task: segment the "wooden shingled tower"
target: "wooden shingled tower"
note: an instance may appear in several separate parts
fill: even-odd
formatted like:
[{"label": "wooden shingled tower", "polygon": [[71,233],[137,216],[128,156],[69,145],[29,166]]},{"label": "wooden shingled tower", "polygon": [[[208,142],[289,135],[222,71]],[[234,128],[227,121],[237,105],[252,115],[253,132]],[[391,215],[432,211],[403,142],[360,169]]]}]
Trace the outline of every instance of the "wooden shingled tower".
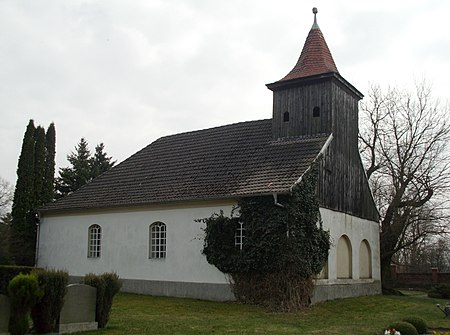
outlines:
[{"label": "wooden shingled tower", "polygon": [[377,220],[378,216],[361,163],[358,148],[358,102],[364,96],[340,75],[316,19],[317,9],[313,8],[314,22],[304,44],[300,57],[292,70],[285,77],[266,86],[273,91],[273,104],[272,135],[274,141],[306,140],[310,138],[329,136],[332,140],[321,163],[319,194],[322,206],[363,217]]}]

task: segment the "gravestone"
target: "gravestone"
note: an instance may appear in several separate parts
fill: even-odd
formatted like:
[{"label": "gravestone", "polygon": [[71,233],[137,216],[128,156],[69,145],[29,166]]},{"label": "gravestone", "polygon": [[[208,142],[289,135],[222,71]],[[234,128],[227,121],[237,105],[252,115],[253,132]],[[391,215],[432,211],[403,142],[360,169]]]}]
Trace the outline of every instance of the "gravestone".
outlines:
[{"label": "gravestone", "polygon": [[96,288],[87,285],[79,284],[68,285],[63,307],[60,314],[59,329],[59,334],[64,334],[83,331],[94,330],[98,330],[98,325],[95,321],[96,299]]},{"label": "gravestone", "polygon": [[9,298],[5,295],[0,294],[0,335],[9,335],[8,330],[10,314],[10,305]]}]

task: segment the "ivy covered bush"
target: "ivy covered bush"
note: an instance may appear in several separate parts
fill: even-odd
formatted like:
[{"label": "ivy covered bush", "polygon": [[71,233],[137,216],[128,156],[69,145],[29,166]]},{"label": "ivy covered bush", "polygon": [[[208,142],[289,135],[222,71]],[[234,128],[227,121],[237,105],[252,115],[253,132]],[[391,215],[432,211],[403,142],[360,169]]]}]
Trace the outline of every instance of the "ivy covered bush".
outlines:
[{"label": "ivy covered bush", "polygon": [[[316,195],[317,173],[317,165],[315,162],[303,177],[301,182],[293,188],[291,194],[278,197],[276,205],[272,196],[262,196],[239,199],[238,206],[231,217],[226,217],[223,212],[201,220],[206,224],[203,252],[208,262],[214,265],[221,271],[231,276],[232,288],[237,299],[243,302],[260,304],[274,310],[294,310],[309,305],[313,289],[312,278],[320,272],[327,260],[330,246],[329,234],[322,229],[318,201]],[[235,246],[235,235],[240,223],[243,223],[244,233],[242,248]]]}]

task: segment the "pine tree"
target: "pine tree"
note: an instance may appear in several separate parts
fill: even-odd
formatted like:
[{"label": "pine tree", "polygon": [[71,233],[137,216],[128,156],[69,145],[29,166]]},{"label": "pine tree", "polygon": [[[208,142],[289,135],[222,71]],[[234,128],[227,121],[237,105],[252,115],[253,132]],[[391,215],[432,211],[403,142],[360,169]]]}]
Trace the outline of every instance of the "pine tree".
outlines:
[{"label": "pine tree", "polygon": [[95,151],[94,157],[92,158],[91,165],[91,178],[93,179],[107,171],[114,166],[114,165],[116,161],[112,161],[112,157],[108,157],[106,153],[105,151],[104,153],[104,145],[105,144],[101,143],[96,146]]},{"label": "pine tree", "polygon": [[54,179],[55,169],[56,138],[56,132],[54,123],[51,123],[47,130],[46,135],[45,159],[44,178],[44,182],[41,197],[41,203],[44,204],[51,202],[54,198],[54,191],[55,183]]},{"label": "pine tree", "polygon": [[58,196],[64,196],[76,190],[87,183],[91,180],[91,154],[89,150],[87,141],[82,137],[79,143],[75,148],[75,151],[68,155],[67,159],[71,165],[70,167],[60,168],[59,174],[60,176],[57,180],[57,188]]},{"label": "pine tree", "polygon": [[104,144],[101,143],[96,146],[94,155],[92,158],[87,141],[82,137],[79,143],[75,148],[75,151],[68,155],[67,160],[71,163],[69,167],[60,168],[56,184],[57,197],[61,197],[70,194],[101,174],[105,172],[115,165],[115,161],[112,161],[112,157],[108,157],[106,152],[104,152]]},{"label": "pine tree", "polygon": [[35,149],[35,134],[36,130],[33,120],[30,120],[25,132],[20,156],[18,161],[17,178],[13,201],[12,212],[12,238],[11,251],[15,258],[16,265],[34,265],[34,254],[36,237],[35,234],[35,227],[31,212],[35,202],[34,181],[35,169],[34,171]]}]

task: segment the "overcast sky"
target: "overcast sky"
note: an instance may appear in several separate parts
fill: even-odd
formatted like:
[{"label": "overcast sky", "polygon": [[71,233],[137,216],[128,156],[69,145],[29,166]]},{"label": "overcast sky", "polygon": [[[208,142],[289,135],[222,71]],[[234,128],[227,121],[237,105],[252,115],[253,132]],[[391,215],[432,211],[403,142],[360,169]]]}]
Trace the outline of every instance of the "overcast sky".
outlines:
[{"label": "overcast sky", "polygon": [[403,87],[423,78],[432,84],[434,94],[444,102],[450,97],[450,26],[449,21],[450,1],[416,1],[412,0],[380,1],[221,0],[136,0],[122,1],[0,0],[0,176],[15,184],[17,163],[26,126],[30,119],[46,128],[54,121],[57,132],[57,167],[68,166],[66,158],[82,137],[86,138],[92,151],[97,143],[104,142],[107,153],[120,162],[161,136],[249,120],[270,118],[272,111],[272,94],[264,85],[280,79],[289,72],[296,62],[313,21],[312,7],[318,7],[318,22],[341,75],[366,95],[370,83]]}]

